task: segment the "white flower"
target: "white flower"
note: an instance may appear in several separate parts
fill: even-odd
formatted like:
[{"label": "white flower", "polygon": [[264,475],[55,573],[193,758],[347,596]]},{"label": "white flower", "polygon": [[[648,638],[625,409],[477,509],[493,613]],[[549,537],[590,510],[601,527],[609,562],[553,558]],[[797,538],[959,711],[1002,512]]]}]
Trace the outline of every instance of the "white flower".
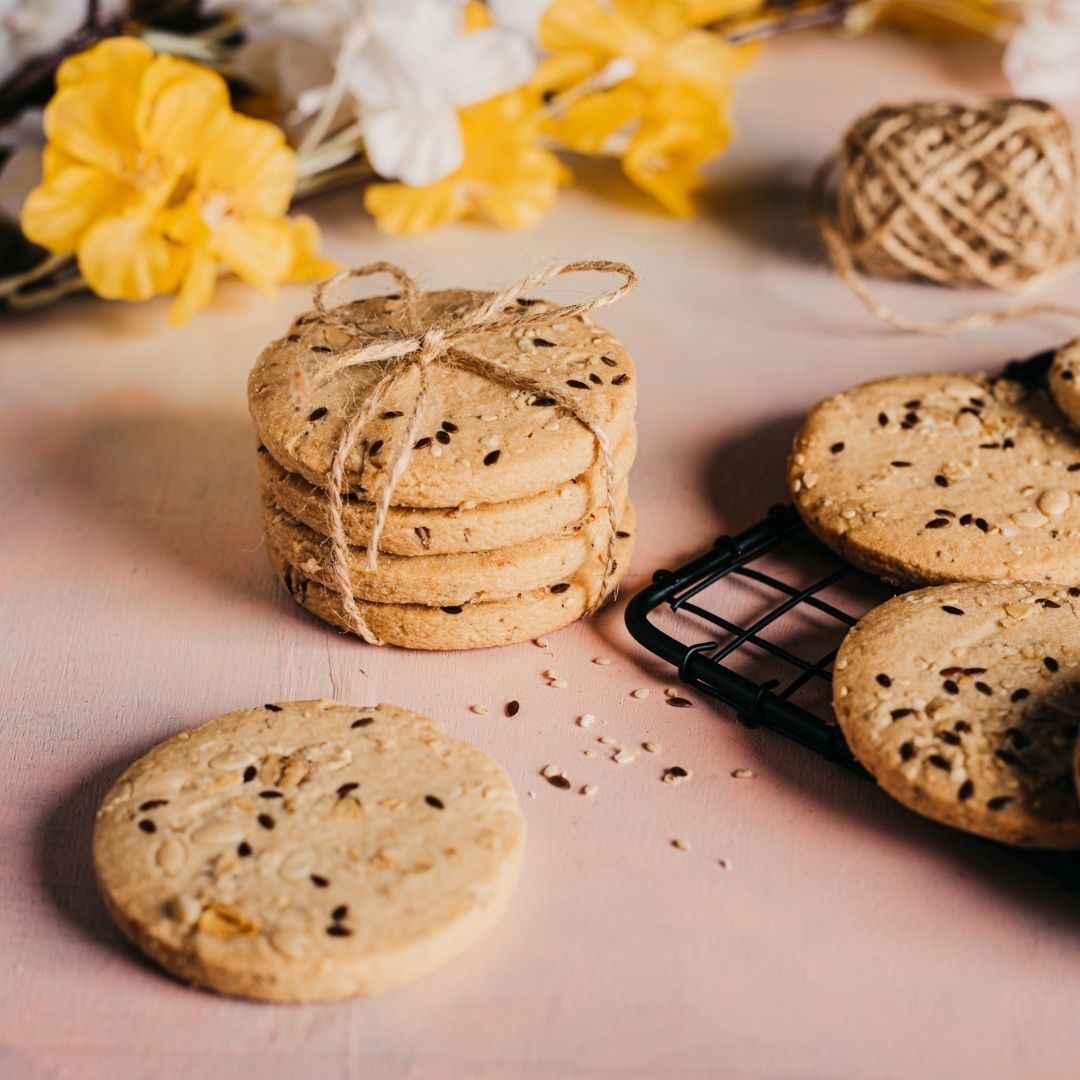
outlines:
[{"label": "white flower", "polygon": [[458,168],[464,158],[457,108],[486,100],[526,83],[536,63],[535,52],[524,35],[497,26],[465,33],[463,5],[455,0],[368,0],[365,6],[364,33],[350,59],[345,59],[344,83],[358,105],[366,152],[377,174],[419,187],[435,182]]},{"label": "white flower", "polygon": [[495,25],[521,34],[534,44],[538,44],[540,20],[553,0],[487,0],[487,5]]},{"label": "white flower", "polygon": [[359,4],[353,0],[202,0],[201,10],[208,15],[231,15],[240,23],[249,39],[254,39],[279,35],[304,38],[311,42],[319,43],[329,50],[336,48],[342,30],[356,16]]},{"label": "white flower", "polygon": [[1051,0],[1043,4],[1032,4],[1022,25],[1016,29],[1006,48],[1003,63],[1005,73],[1014,92],[1019,96],[1040,98],[1054,102],[1080,100],[1080,0]]},{"label": "white flower", "polygon": [[[4,82],[16,73],[25,63],[56,48],[87,22],[89,9],[86,0],[0,0],[0,83]],[[123,12],[127,5],[121,0],[107,0],[99,4],[97,19],[101,22]]]}]

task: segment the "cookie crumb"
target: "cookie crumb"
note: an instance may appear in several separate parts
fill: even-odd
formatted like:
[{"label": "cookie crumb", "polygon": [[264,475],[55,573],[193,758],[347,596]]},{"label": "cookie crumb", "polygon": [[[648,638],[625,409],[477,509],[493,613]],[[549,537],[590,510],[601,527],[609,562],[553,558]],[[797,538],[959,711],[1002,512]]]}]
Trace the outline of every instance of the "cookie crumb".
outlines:
[{"label": "cookie crumb", "polygon": [[691,849],[690,843],[685,839],[678,838],[671,840],[671,846],[682,852],[689,852]]}]

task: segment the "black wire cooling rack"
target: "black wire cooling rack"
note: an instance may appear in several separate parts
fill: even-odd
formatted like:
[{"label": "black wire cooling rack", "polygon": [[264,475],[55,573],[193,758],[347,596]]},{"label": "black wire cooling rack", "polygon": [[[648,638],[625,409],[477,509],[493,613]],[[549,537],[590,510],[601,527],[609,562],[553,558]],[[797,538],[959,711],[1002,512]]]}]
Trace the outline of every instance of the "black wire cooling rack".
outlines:
[{"label": "black wire cooling rack", "polygon": [[[869,776],[855,760],[833,718],[831,704],[832,665],[844,636],[863,614],[895,594],[895,590],[843,560],[812,535],[791,505],[774,506],[762,520],[735,536],[720,537],[708,551],[678,569],[656,571],[652,583],[631,599],[624,615],[630,634],[644,647],[675,667],[682,681],[734,708],[745,724],[771,730],[864,777]],[[1080,887],[1080,862],[1070,856],[1046,852],[1017,852],[1026,862],[1033,863],[1071,887]],[[1002,374],[1032,386],[1044,385],[1053,351],[1008,364]]]}]

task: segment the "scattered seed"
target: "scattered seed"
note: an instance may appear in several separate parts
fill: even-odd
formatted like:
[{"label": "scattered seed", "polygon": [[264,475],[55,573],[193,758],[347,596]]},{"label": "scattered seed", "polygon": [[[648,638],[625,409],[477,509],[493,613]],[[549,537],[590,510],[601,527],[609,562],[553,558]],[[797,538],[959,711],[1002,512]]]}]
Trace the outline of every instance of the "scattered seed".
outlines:
[{"label": "scattered seed", "polygon": [[249,765],[245,770],[243,774],[243,782],[247,783],[255,779],[257,775],[257,768],[253,765]]},{"label": "scattered seed", "polygon": [[155,833],[157,828],[155,823],[149,819],[143,819],[138,822],[138,828],[142,831],[149,834]]},{"label": "scattered seed", "polygon": [[540,771],[540,775],[546,779],[549,779],[556,775],[560,775],[561,771],[555,766],[550,764],[543,767]]},{"label": "scattered seed", "polygon": [[274,829],[276,823],[271,815],[264,813],[262,813],[257,816],[257,820],[260,826],[268,830]]},{"label": "scattered seed", "polygon": [[568,681],[561,678],[556,678],[550,680],[548,685],[553,688],[566,688],[568,685]]},{"label": "scattered seed", "polygon": [[753,778],[755,774],[750,768],[737,768],[730,773],[733,778],[742,779]]},{"label": "scattered seed", "polygon": [[617,745],[617,740],[610,736],[600,736],[597,740],[600,744],[605,745]]},{"label": "scattered seed", "polygon": [[337,788],[336,792],[339,798],[343,798],[360,787],[358,782],[348,782],[342,784]]},{"label": "scattered seed", "polygon": [[309,414],[308,421],[315,421],[327,416],[328,409],[325,407],[318,407]]},{"label": "scattered seed", "polygon": [[649,753],[658,753],[661,749],[660,745],[652,741],[646,741],[642,743],[642,748]]},{"label": "scattered seed", "polygon": [[619,765],[631,763],[637,759],[638,755],[636,752],[628,749],[620,749],[613,755],[612,760]]},{"label": "scattered seed", "polygon": [[672,696],[666,698],[666,702],[669,706],[679,708],[688,708],[692,707],[692,703],[690,700],[680,696]]},{"label": "scattered seed", "polygon": [[504,710],[505,716],[509,717],[513,717],[517,715],[520,709],[520,703],[516,700],[511,700],[505,705]]},{"label": "scattered seed", "polygon": [[501,450],[496,449],[491,451],[483,457],[483,464],[486,466],[494,465],[499,459],[501,455]]},{"label": "scattered seed", "polygon": [[589,712],[578,717],[577,722],[578,726],[585,728],[591,727],[595,722],[595,716]]},{"label": "scattered seed", "polygon": [[721,858],[722,859],[718,859],[718,865],[721,869],[726,870],[730,870],[732,865],[730,860]]},{"label": "scattered seed", "polygon": [[582,786],[580,793],[586,796],[590,796],[596,793],[598,789],[597,785],[589,783]]},{"label": "scattered seed", "polygon": [[362,728],[370,725],[374,722],[372,717],[361,717],[353,722],[350,726],[353,729]]},{"label": "scattered seed", "polygon": [[547,778],[549,784],[561,790],[567,790],[571,788],[572,784],[565,776],[559,774]]},{"label": "scattered seed", "polygon": [[352,935],[352,931],[348,928],[338,923],[333,923],[326,928],[326,932],[329,936],[338,937],[347,937]]},{"label": "scattered seed", "polygon": [[1045,667],[1051,672],[1053,673],[1058,671],[1060,667],[1059,662],[1052,657],[1049,656],[1044,658],[1043,662]]},{"label": "scattered seed", "polygon": [[441,810],[445,808],[444,802],[436,796],[432,795],[425,795],[425,803],[430,807]]},{"label": "scattered seed", "polygon": [[631,692],[630,696],[635,699],[640,700],[647,698],[651,691],[647,688],[638,688]]},{"label": "scattered seed", "polygon": [[469,711],[476,715],[485,716],[489,714],[489,710],[483,705],[474,704],[469,706]]},{"label": "scattered seed", "polygon": [[677,765],[666,768],[661,776],[662,782],[672,784],[679,783],[689,778],[691,774],[689,770]]},{"label": "scattered seed", "polygon": [[311,874],[310,877],[312,884],[319,888],[324,888],[328,887],[330,883],[328,879],[321,875],[317,874]]},{"label": "scattered seed", "polygon": [[608,658],[600,656],[593,658],[592,662],[599,666],[609,666],[611,662]]},{"label": "scattered seed", "polygon": [[682,852],[688,852],[691,850],[689,842],[684,839],[676,838],[671,841],[671,846]]},{"label": "scattered seed", "polygon": [[253,850],[247,841],[242,841],[237,848],[237,855],[241,857],[247,857],[251,855]]}]

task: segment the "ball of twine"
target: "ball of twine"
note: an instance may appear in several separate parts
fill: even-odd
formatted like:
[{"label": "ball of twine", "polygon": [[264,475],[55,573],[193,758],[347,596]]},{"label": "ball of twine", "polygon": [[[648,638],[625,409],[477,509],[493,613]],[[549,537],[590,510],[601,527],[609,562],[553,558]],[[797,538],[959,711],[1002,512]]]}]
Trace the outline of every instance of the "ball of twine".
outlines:
[{"label": "ball of twine", "polygon": [[[901,328],[941,333],[972,329],[1038,312],[1080,314],[1079,310],[1044,304],[980,313],[943,323],[928,323],[901,316],[877,302],[858,276],[856,266],[874,276],[923,280],[954,286],[979,285],[1009,291],[1032,288],[1067,265],[1075,257],[1080,227],[1076,162],[1070,129],[1061,114],[1043,101],[996,100],[976,108],[946,101],[883,106],[855,121],[841,145],[835,220],[819,215],[819,224],[835,268],[874,314]],[[819,188],[835,163],[831,160],[819,177]]]}]

